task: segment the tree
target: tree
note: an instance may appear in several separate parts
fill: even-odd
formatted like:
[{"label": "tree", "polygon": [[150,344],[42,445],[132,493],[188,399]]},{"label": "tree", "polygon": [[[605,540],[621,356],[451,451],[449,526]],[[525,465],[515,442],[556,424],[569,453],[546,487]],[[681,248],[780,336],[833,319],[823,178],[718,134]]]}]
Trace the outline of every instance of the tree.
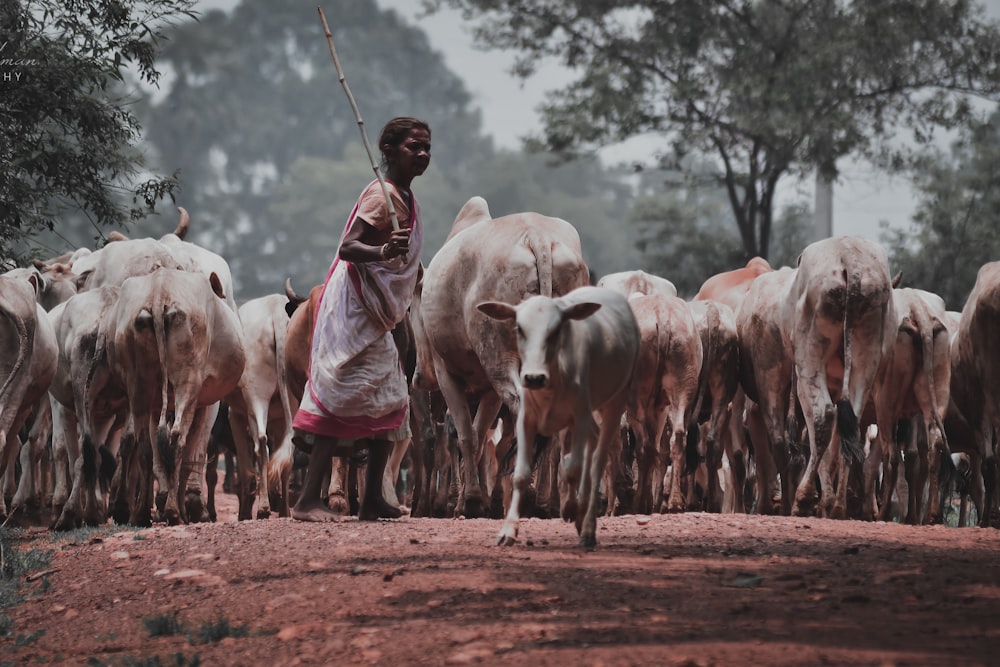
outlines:
[{"label": "tree", "polygon": [[905,285],[932,291],[944,298],[949,309],[961,310],[975,282],[979,267],[1000,257],[1000,177],[1000,113],[994,113],[990,120],[972,129],[955,142],[948,154],[938,151],[929,154],[916,170],[914,180],[920,201],[909,230],[885,230],[882,237],[889,249],[894,272],[900,271]]},{"label": "tree", "polygon": [[154,61],[168,25],[193,16],[191,0],[0,0],[0,187],[0,260],[15,264],[34,252],[29,241],[45,230],[54,230],[67,211],[81,211],[96,228],[127,224],[154,209],[157,200],[171,193],[176,183],[171,177],[150,177],[140,183],[144,162],[138,148],[141,129],[123,86],[129,66],[144,83],[154,86],[160,77]]},{"label": "tree", "polygon": [[[362,147],[356,120],[338,81],[315,5],[264,0],[244,0],[230,12],[210,11],[198,23],[179,26],[163,56],[174,74],[164,96],[154,99],[148,115],[149,138],[159,164],[180,170],[182,203],[192,215],[192,238],[228,258],[241,299],[279,291],[287,274],[304,270],[299,255],[318,256],[321,251],[311,235],[318,225],[337,238],[357,195],[374,176],[365,155],[347,147]],[[479,117],[461,80],[445,67],[441,54],[433,50],[423,32],[406,24],[395,12],[381,11],[373,0],[338,0],[323,7],[350,87],[363,116],[369,138],[374,146],[379,129],[394,115],[413,115],[425,119],[432,127],[433,161],[442,178],[454,183],[492,147],[481,134]],[[327,257],[319,274],[311,263],[306,282],[321,281],[334,254],[326,244]],[[334,165],[348,158],[359,165]],[[416,186],[419,197],[424,186],[422,179]],[[313,219],[298,218],[305,210]],[[297,194],[311,198],[296,202]]]},{"label": "tree", "polygon": [[635,136],[650,134],[666,138],[671,149],[655,156],[661,165],[676,167],[687,154],[714,155],[721,184],[727,193],[745,256],[769,255],[775,194],[780,178],[819,173],[834,179],[837,159],[853,154],[892,170],[904,166],[912,151],[897,138],[897,128],[909,128],[918,143],[930,141],[936,128],[954,128],[974,115],[969,96],[993,96],[1000,88],[1000,31],[995,23],[986,21],[980,4],[960,0],[637,0],[615,2],[588,0],[424,0],[424,7],[433,12],[445,6],[461,9],[474,24],[475,38],[488,47],[513,50],[519,55],[513,71],[527,78],[544,58],[556,58],[578,76],[541,107],[544,131],[528,143],[568,157]]},{"label": "tree", "polygon": [[[646,170],[641,175],[639,186],[640,195],[630,212],[628,221],[635,230],[637,249],[642,259],[642,269],[673,281],[681,296],[689,298],[696,294],[706,279],[715,274],[732,269],[745,263],[740,238],[730,223],[728,201],[725,190],[711,178],[710,165],[703,162],[685,162],[683,170],[669,172]],[[812,226],[812,213],[808,206],[799,203],[784,207],[776,220],[772,261],[776,267],[785,264],[794,265],[798,255],[808,242]]]}]

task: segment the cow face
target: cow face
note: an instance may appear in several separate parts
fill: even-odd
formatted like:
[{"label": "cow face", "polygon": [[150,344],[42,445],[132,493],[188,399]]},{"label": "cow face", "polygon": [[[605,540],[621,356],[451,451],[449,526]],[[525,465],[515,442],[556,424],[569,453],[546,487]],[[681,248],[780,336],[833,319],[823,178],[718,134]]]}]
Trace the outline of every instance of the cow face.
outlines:
[{"label": "cow face", "polygon": [[501,302],[482,302],[476,308],[493,319],[502,320],[514,319],[516,324],[517,343],[520,360],[519,378],[524,389],[542,389],[549,386],[556,371],[556,363],[559,351],[568,345],[564,340],[569,321],[583,320],[598,310],[602,305],[595,302],[584,302],[566,306],[558,300],[543,296],[533,296],[515,307]]}]

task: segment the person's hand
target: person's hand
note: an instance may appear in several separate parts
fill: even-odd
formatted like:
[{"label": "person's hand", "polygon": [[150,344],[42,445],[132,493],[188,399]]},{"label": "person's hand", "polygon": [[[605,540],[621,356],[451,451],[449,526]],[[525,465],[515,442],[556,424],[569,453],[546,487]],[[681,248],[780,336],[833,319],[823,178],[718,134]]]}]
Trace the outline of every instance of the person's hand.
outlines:
[{"label": "person's hand", "polygon": [[389,241],[383,245],[382,254],[385,259],[391,259],[396,257],[405,256],[409,250],[410,229],[401,229],[392,231]]}]

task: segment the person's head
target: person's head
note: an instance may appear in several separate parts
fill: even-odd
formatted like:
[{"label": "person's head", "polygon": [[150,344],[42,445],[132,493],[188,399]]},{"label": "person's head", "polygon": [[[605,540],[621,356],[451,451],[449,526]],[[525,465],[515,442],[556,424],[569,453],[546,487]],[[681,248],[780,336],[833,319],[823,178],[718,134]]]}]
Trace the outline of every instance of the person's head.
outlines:
[{"label": "person's head", "polygon": [[412,177],[423,173],[429,163],[431,131],[429,125],[424,121],[411,117],[398,117],[389,121],[381,130],[378,141],[379,149],[382,155],[381,169],[387,173],[395,168],[405,170]]}]

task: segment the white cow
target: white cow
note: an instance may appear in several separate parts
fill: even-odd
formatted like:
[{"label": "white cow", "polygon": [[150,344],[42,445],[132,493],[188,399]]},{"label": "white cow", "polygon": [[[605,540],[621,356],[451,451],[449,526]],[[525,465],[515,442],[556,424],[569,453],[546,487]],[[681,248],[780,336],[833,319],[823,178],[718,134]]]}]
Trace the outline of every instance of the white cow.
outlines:
[{"label": "white cow", "polygon": [[[237,471],[239,482],[239,520],[250,519],[254,500],[250,495],[250,487],[256,472],[257,518],[267,518],[271,513],[269,480],[272,476],[281,481],[276,496],[281,500],[278,508],[280,516],[288,516],[287,489],[291,472],[292,457],[291,432],[292,413],[285,364],[286,332],[289,320],[285,307],[287,296],[275,294],[250,300],[239,308],[239,318],[243,328],[246,350],[246,364],[237,388],[226,399],[237,458]],[[271,467],[280,464],[281,470],[271,474]]]},{"label": "white cow", "polygon": [[746,290],[735,316],[740,346],[739,358],[741,386],[753,405],[748,412],[747,421],[755,451],[757,512],[770,514],[775,511],[774,500],[779,493],[777,482],[780,474],[782,509],[787,513],[791,510],[790,497],[799,480],[788,464],[797,459],[797,443],[788,440],[789,413],[794,407],[794,366],[787,334],[783,326],[781,311],[796,273],[795,269],[786,267],[755,276]]},{"label": "white cow", "polygon": [[48,389],[55,371],[57,351],[54,332],[43,309],[35,300],[40,283],[35,275],[0,275],[0,348],[6,353],[0,356],[0,481],[0,518],[8,518],[4,496],[15,494],[14,464],[20,452],[19,431]]},{"label": "white cow", "polygon": [[98,484],[102,458],[117,454],[117,441],[111,443],[125,425],[128,402],[124,387],[117,382],[108,364],[104,327],[107,314],[114,309],[121,293],[118,286],[107,286],[79,293],[51,312],[59,348],[59,365],[50,391],[62,430],[55,446],[66,447],[65,454],[60,450],[54,455],[59,464],[55,470],[58,492],[54,500],[54,530],[75,529],[83,523],[98,525],[106,521],[108,504]]},{"label": "white cow", "polygon": [[599,489],[611,441],[618,432],[639,350],[639,330],[625,297],[605,288],[583,286],[559,298],[533,296],[515,306],[497,301],[480,302],[477,309],[493,319],[516,322],[518,362],[516,369],[518,400],[516,435],[519,443],[512,500],[498,538],[498,544],[512,545],[517,537],[520,498],[530,486],[532,448],[523,443],[533,443],[536,435],[553,436],[566,429],[572,432],[572,450],[563,461],[564,492],[562,517],[575,521],[583,548],[595,547]]},{"label": "white cow", "polygon": [[970,455],[971,462],[973,499],[979,512],[979,525],[985,527],[990,526],[998,510],[998,471],[995,448],[996,433],[1000,433],[1000,357],[997,353],[996,344],[1000,330],[1000,262],[989,262],[979,269],[976,282],[963,308],[951,344],[951,401],[954,414],[951,419],[967,438],[953,437],[949,430],[948,438],[953,450],[960,450]]},{"label": "white cow", "polygon": [[[804,249],[783,308],[783,321],[789,336],[796,376],[796,394],[803,413],[810,444],[810,456],[797,490],[793,510],[796,515],[810,515],[817,501],[815,472],[828,446],[839,444],[842,454],[840,484],[846,484],[851,470],[849,463],[863,461],[859,416],[869,400],[881,360],[895,342],[895,320],[891,278],[885,249],[876,243],[861,238],[841,236],[815,242]],[[834,517],[847,509],[834,504]],[[833,490],[823,487],[824,496]]]},{"label": "white cow", "polygon": [[[245,366],[243,334],[236,314],[225,301],[226,295],[217,276],[172,269],[160,269],[148,275],[129,278],[122,284],[120,297],[109,327],[109,361],[128,391],[130,412],[136,433],[147,434],[152,441],[153,467],[163,500],[163,516],[169,524],[202,520],[201,479],[204,468],[208,436],[218,410],[218,402],[235,389]],[[186,490],[185,506],[183,512],[178,497]],[[189,487],[185,486],[192,472],[196,472]]]},{"label": "white cow", "polygon": [[[730,428],[731,404],[739,386],[739,343],[735,315],[732,309],[722,302],[705,299],[687,303],[702,341],[703,356],[698,393],[698,412],[693,416],[699,431],[699,456],[704,462],[706,475],[704,500],[697,503],[692,494],[694,483],[689,490],[688,508],[718,510],[723,506],[718,501],[718,481],[724,452],[730,462],[736,461],[742,448],[732,435],[735,429]],[[743,475],[738,482],[732,476],[727,480],[732,489],[733,510],[738,506],[742,512],[742,489]],[[729,471],[735,466],[731,463]]]},{"label": "white cow", "polygon": [[[517,344],[513,322],[494,320],[476,309],[476,304],[486,301],[519,302],[532,295],[557,297],[589,282],[589,271],[583,259],[578,232],[571,224],[563,220],[529,212],[492,219],[484,199],[473,196],[459,212],[448,240],[429,263],[410,311],[417,352],[417,369],[412,385],[420,391],[440,388],[455,423],[462,459],[457,515],[480,516],[483,512],[483,493],[479,469],[489,429],[493,424],[504,401],[515,415],[521,398],[517,383]],[[519,449],[533,449],[533,441],[519,441]],[[478,401],[474,423],[471,405]]]}]

